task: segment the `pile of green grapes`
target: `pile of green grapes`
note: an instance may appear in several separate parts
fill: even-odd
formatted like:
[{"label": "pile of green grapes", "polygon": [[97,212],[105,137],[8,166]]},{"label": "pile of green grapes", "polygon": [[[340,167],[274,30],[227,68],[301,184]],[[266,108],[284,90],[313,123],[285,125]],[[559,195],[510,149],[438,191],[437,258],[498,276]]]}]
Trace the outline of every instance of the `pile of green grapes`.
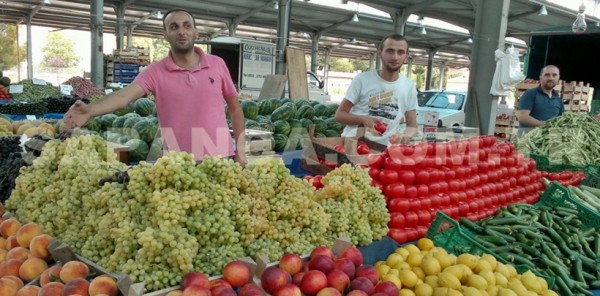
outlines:
[{"label": "pile of green grapes", "polygon": [[41,154],[30,167],[23,168],[6,206],[22,223],[35,222],[41,225],[47,233],[58,238],[69,245],[79,254],[114,272],[125,272],[136,282],[144,281],[148,292],[179,284],[183,276],[191,271],[201,271],[211,275],[219,274],[225,264],[240,257],[265,255],[274,261],[286,252],[305,254],[318,245],[331,245],[337,237],[346,237],[363,246],[386,235],[389,217],[383,196],[371,186],[369,177],[365,170],[347,165],[337,169],[323,178],[324,188],[317,191],[309,182],[292,176],[280,159],[266,159],[241,167],[231,159],[207,157],[198,165],[191,154],[180,152],[170,152],[152,164],[145,162],[129,167],[117,161],[114,153],[99,136],[84,135],[63,141],[53,140],[47,143]]}]

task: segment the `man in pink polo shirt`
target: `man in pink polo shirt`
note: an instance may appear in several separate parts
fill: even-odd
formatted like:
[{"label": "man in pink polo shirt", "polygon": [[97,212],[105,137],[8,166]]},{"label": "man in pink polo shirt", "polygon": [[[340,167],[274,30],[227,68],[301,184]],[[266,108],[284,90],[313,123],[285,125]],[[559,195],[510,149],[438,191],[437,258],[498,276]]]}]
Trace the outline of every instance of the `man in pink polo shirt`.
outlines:
[{"label": "man in pink polo shirt", "polygon": [[[205,53],[193,45],[198,34],[193,16],[185,10],[175,9],[166,13],[163,20],[165,30],[164,37],[170,44],[170,52],[168,56],[144,69],[129,86],[106,96],[100,101],[87,105],[78,100],[65,115],[65,123],[71,127],[81,127],[92,117],[112,112],[119,109],[149,93],[154,93],[163,143],[163,150],[187,151],[194,154],[197,160],[201,160],[205,155],[216,156],[233,156],[236,161],[242,165],[246,164],[245,150],[244,115],[237,97],[237,92],[224,61],[219,57]],[[225,102],[229,110],[236,146],[234,150],[225,114]]]}]

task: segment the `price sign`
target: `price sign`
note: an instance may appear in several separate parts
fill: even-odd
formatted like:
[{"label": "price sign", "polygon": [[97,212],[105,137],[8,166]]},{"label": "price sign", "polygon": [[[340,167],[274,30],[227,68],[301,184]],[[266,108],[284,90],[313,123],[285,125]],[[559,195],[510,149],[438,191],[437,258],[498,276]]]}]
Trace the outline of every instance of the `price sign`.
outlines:
[{"label": "price sign", "polygon": [[35,115],[26,115],[26,119],[29,120],[35,120],[37,119]]},{"label": "price sign", "polygon": [[60,86],[60,90],[61,94],[66,95],[71,95],[73,89],[72,85],[68,85],[62,84]]},{"label": "price sign", "polygon": [[40,85],[47,85],[47,82],[45,80],[41,79],[39,79],[33,78],[32,81],[33,84]]},{"label": "price sign", "polygon": [[24,93],[23,92],[23,85],[10,85],[9,93],[14,94]]},{"label": "price sign", "polygon": [[113,89],[105,89],[105,94],[107,95],[113,92]]}]

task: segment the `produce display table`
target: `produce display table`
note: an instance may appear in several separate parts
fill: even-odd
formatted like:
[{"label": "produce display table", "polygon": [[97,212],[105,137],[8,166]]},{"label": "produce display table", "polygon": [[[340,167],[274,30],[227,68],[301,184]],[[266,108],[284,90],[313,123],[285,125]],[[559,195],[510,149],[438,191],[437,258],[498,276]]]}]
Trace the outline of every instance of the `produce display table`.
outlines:
[{"label": "produce display table", "polygon": [[[42,118],[49,119],[61,119],[65,116],[64,115],[63,113],[44,113],[46,114],[39,115],[35,115],[38,119]],[[3,114],[5,116],[9,118],[14,121],[21,120],[27,120],[27,115],[4,114]]]}]

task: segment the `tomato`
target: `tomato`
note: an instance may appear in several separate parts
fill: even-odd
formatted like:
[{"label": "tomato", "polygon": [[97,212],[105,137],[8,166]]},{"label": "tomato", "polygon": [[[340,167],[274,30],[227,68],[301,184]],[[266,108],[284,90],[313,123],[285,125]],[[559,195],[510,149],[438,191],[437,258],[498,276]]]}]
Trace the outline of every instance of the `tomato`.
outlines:
[{"label": "tomato", "polygon": [[410,198],[408,199],[409,203],[409,212],[415,212],[420,209],[421,209],[421,200],[418,198]]},{"label": "tomato", "polygon": [[338,145],[334,145],[333,148],[336,151],[342,153],[346,153],[345,147],[342,145],[336,144]]},{"label": "tomato", "polygon": [[381,134],[385,133],[386,129],[387,131],[387,125],[383,122],[379,121],[377,122],[376,122],[374,127],[376,131],[377,131]]},{"label": "tomato", "polygon": [[406,188],[405,197],[408,198],[413,198],[417,197],[418,193],[418,192],[417,188],[413,185],[406,185],[405,188]]},{"label": "tomato", "polygon": [[443,193],[439,195],[440,199],[440,205],[445,206],[450,205],[450,198],[449,194],[445,194]]},{"label": "tomato", "polygon": [[448,183],[445,181],[443,180],[438,182],[440,186],[440,191],[444,193],[448,192]]},{"label": "tomato", "polygon": [[429,184],[429,192],[433,194],[440,193],[441,191],[441,187],[439,183],[438,182],[434,182],[434,183]]},{"label": "tomato", "polygon": [[458,179],[459,185],[459,191],[464,191],[466,187],[466,181],[464,179],[460,179],[459,181]]},{"label": "tomato", "polygon": [[530,181],[530,179],[529,177],[525,175],[522,175],[517,178],[517,182],[519,186],[523,186],[527,185]]},{"label": "tomato", "polygon": [[380,172],[379,168],[371,167],[370,167],[368,171],[368,173],[373,180],[379,180],[379,176]]},{"label": "tomato", "polygon": [[417,229],[415,228],[408,228],[406,229],[407,233],[407,240],[410,241],[414,241],[418,239],[419,237],[419,233]]},{"label": "tomato", "polygon": [[390,214],[391,213],[398,212],[402,213],[406,212],[409,208],[410,207],[409,200],[404,198],[395,198],[391,199],[388,206]]},{"label": "tomato", "polygon": [[322,175],[318,175],[312,178],[312,184],[315,188],[319,189],[324,187],[321,181],[323,177]]},{"label": "tomato", "polygon": [[458,204],[460,201],[460,194],[457,192],[451,192],[448,194],[450,198],[450,204]]},{"label": "tomato", "polygon": [[367,158],[367,160],[369,167],[380,169],[383,165],[385,157],[383,154],[379,153],[377,154],[369,154]]},{"label": "tomato", "polygon": [[429,192],[429,188],[428,185],[424,184],[418,184],[417,186],[416,184],[417,190],[417,196],[420,197],[426,196]]},{"label": "tomato", "polygon": [[481,184],[481,178],[479,174],[476,174],[471,177],[473,180],[474,186],[476,186],[480,184]]},{"label": "tomato", "polygon": [[485,184],[489,183],[489,175],[488,177],[487,173],[481,173],[479,174],[480,180],[479,184]]},{"label": "tomato", "polygon": [[387,235],[395,241],[400,244],[402,244],[406,242],[407,240],[407,234],[405,230],[404,229],[400,229],[390,228]]},{"label": "tomato", "polygon": [[372,179],[371,184],[369,184],[373,187],[375,187],[379,188],[382,193],[384,192],[385,185],[379,181]]},{"label": "tomato", "polygon": [[431,208],[438,209],[441,203],[441,197],[437,194],[432,194],[428,195],[428,197],[430,200]]},{"label": "tomato", "polygon": [[384,169],[392,170],[397,171],[401,170],[402,166],[402,164],[400,160],[399,159],[395,159],[392,157],[388,157],[384,159],[383,166]]},{"label": "tomato", "polygon": [[467,195],[467,199],[471,200],[472,199],[481,198],[481,196],[477,196],[474,189],[470,188],[469,188],[465,190],[465,194]]},{"label": "tomato", "polygon": [[405,225],[405,218],[403,213],[399,212],[392,212],[390,215],[390,220],[388,223],[388,227],[393,228],[403,228]]},{"label": "tomato", "polygon": [[404,214],[405,218],[405,223],[406,227],[412,227],[417,225],[418,221],[418,215],[414,212],[407,212]]},{"label": "tomato", "polygon": [[430,172],[430,182],[437,182],[445,179],[445,174],[443,170],[439,169],[432,169]]},{"label": "tomato", "polygon": [[417,211],[418,221],[418,225],[423,226],[428,225],[431,221],[433,219],[431,213],[427,210],[422,210],[424,209]]},{"label": "tomato", "polygon": [[448,181],[452,180],[456,178],[456,172],[450,168],[444,167],[442,170],[444,174],[444,180]]},{"label": "tomato", "polygon": [[478,204],[477,200],[472,200],[468,202],[469,206],[469,209],[471,213],[475,213],[475,212],[479,211],[479,202]]},{"label": "tomato", "polygon": [[313,177],[309,175],[307,175],[303,177],[303,179],[309,181],[312,185],[312,179]]},{"label": "tomato", "polygon": [[415,174],[415,183],[418,184],[426,184],[429,182],[430,176],[429,172],[425,170],[418,170]]},{"label": "tomato", "polygon": [[394,199],[395,198],[403,198],[405,195],[406,190],[404,185],[400,182],[396,182],[386,186],[385,194],[389,197]]},{"label": "tomato", "polygon": [[452,192],[457,191],[458,191],[460,187],[459,182],[458,180],[450,180],[448,183],[448,191]]},{"label": "tomato", "polygon": [[416,178],[415,174],[413,171],[409,170],[402,170],[398,172],[398,180],[406,185],[410,185],[414,183]]},{"label": "tomato", "polygon": [[370,152],[370,148],[366,145],[358,145],[357,148],[357,152],[359,155],[363,155],[371,153]]},{"label": "tomato", "polygon": [[379,178],[380,181],[385,184],[391,184],[397,181],[398,181],[398,172],[393,170],[387,169],[384,168],[384,169],[380,171]]},{"label": "tomato", "polygon": [[459,216],[464,216],[468,215],[470,209],[468,203],[464,202],[459,202],[458,204]]},{"label": "tomato", "polygon": [[430,195],[428,195],[420,197],[421,208],[426,209],[427,209],[431,208],[431,200],[429,196]]}]

